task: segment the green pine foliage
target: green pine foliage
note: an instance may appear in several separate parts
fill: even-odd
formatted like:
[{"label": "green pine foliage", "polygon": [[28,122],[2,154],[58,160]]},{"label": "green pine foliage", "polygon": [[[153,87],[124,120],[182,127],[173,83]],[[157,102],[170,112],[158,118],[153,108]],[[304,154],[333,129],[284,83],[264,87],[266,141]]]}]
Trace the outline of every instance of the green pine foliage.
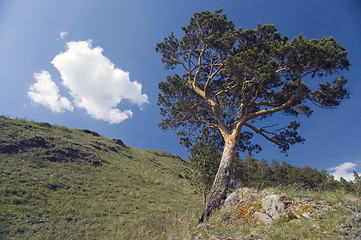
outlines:
[{"label": "green pine foliage", "polygon": [[355,180],[354,180],[356,192],[357,196],[359,196],[361,192],[361,176],[357,174],[357,173],[354,169],[353,172]]},{"label": "green pine foliage", "polygon": [[200,189],[202,193],[204,198],[204,202],[206,201],[206,197],[213,183],[214,177],[216,174],[221,156],[220,154],[213,146],[200,141],[194,145],[191,151],[190,159],[192,172],[192,178],[195,185]]}]

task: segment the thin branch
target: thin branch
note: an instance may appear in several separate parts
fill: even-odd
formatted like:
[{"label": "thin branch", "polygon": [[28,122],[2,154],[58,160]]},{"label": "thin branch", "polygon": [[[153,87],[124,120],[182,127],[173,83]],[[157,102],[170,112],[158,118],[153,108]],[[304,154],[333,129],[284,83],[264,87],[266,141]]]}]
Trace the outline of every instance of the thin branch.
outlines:
[{"label": "thin branch", "polygon": [[[223,71],[223,69],[224,63],[210,76],[209,76],[205,85],[204,90],[205,93],[208,97],[208,94],[207,89],[212,79],[222,71]],[[212,72],[213,70],[213,65],[211,70]]]},{"label": "thin branch", "polygon": [[[205,48],[202,48],[199,55],[198,60],[197,70],[193,79],[193,83],[192,83],[194,88],[198,88],[200,90],[197,85],[198,80],[199,76],[202,71],[202,66],[201,68],[203,55],[205,51]],[[203,94],[204,96],[204,93]]]},{"label": "thin branch", "polygon": [[[258,99],[261,92],[263,88],[263,86],[262,82],[261,82],[257,90],[256,91],[254,98],[252,99],[246,108],[244,114],[244,116],[247,116],[249,112],[254,106],[257,99]],[[257,78],[255,77],[253,78],[252,78],[251,82],[256,80]]]},{"label": "thin branch", "polygon": [[210,66],[211,67],[208,78],[204,87],[204,91],[206,96],[208,97],[208,93],[207,89],[209,85],[211,80],[212,80],[211,74],[213,71],[214,63],[213,65],[213,60],[212,58],[212,62]]},{"label": "thin branch", "polygon": [[217,75],[224,70],[223,68],[225,64],[225,62],[223,62],[220,66],[210,77],[210,79],[212,79]]},{"label": "thin branch", "polygon": [[242,104],[247,105],[245,104],[246,96],[245,98],[246,94],[246,90],[248,83],[252,80],[247,80],[247,76],[244,76],[242,84],[242,91],[241,89],[242,93]]},{"label": "thin branch", "polygon": [[[256,78],[251,79],[253,80],[246,80],[246,75],[242,84],[242,98],[241,103],[238,108],[237,117],[235,117],[239,120],[236,120],[236,126],[238,125],[237,129],[238,128],[241,126],[237,123],[239,123],[243,116],[247,115],[250,109],[256,100],[259,96],[260,90],[260,89],[261,88],[257,89],[255,96],[256,95],[247,106],[246,102],[246,85],[244,84],[247,84],[252,81],[256,79]],[[245,108],[246,105],[247,107]]]},{"label": "thin branch", "polygon": [[175,123],[174,126],[176,126],[183,122],[187,117],[191,115],[191,113],[187,113],[189,114],[185,114],[182,118],[182,119]]},{"label": "thin branch", "polygon": [[[250,105],[252,108],[255,103],[257,99],[258,99],[262,89],[263,89],[263,83],[262,80],[257,90],[256,91],[255,96],[251,101],[249,105]],[[252,81],[256,80],[255,76],[251,81]]]},{"label": "thin branch", "polygon": [[[215,95],[217,96],[228,92],[230,90],[234,88],[238,85],[238,82],[236,83],[232,86],[226,88],[226,89],[218,91]],[[226,82],[230,79],[230,75],[223,81]]]},{"label": "thin branch", "polygon": [[285,67],[279,68],[280,69],[276,70],[276,73],[283,72],[281,71],[287,70],[287,66],[283,66]]},{"label": "thin branch", "polygon": [[188,71],[189,69],[188,70],[184,63],[180,60],[174,57],[172,60],[175,62],[176,62],[182,65],[185,70]]},{"label": "thin branch", "polygon": [[301,79],[302,79],[301,75],[299,74],[297,91],[295,95],[290,99],[286,102],[280,106],[272,108],[273,109],[267,109],[261,110],[247,117],[247,121],[248,120],[261,116],[269,114],[272,114],[283,110],[290,106],[301,96],[302,92],[302,83]]},{"label": "thin branch", "polygon": [[191,56],[193,49],[191,50],[189,50],[188,55],[188,63],[189,69],[191,69],[191,65],[192,61],[191,62],[192,57]]},{"label": "thin branch", "polygon": [[309,71],[307,72],[302,75],[301,74],[301,78],[302,78],[311,73],[313,72],[311,71]]},{"label": "thin branch", "polygon": [[[260,130],[265,131],[264,129],[267,128],[269,128],[277,126],[279,124],[274,124],[269,126],[265,126],[261,128],[260,129]],[[283,127],[283,129],[284,129],[284,128]],[[267,132],[268,132],[268,131],[267,130]]]},{"label": "thin branch", "polygon": [[226,126],[223,122],[221,116],[221,110],[218,102],[213,100],[212,98],[207,95],[206,94],[204,90],[200,89],[197,83],[198,83],[198,79],[201,72],[205,70],[205,68],[201,68],[203,55],[205,51],[205,47],[203,47],[200,52],[198,59],[198,68],[192,80],[191,74],[192,73],[188,71],[189,82],[196,93],[208,102],[211,107],[214,116],[217,123],[217,126],[224,138],[225,137],[226,138],[229,134]]},{"label": "thin branch", "polygon": [[261,106],[274,107],[272,108],[276,107],[271,103],[270,103],[267,101],[261,101],[263,102],[258,102],[254,103],[253,107],[254,105],[254,107]]},{"label": "thin branch", "polygon": [[251,129],[255,132],[266,138],[268,140],[278,145],[279,145],[279,142],[271,138],[264,133],[271,133],[263,130],[264,129],[259,129],[255,127],[254,126],[249,124],[250,123],[245,123],[244,125]]},{"label": "thin branch", "polygon": [[211,123],[206,120],[205,119],[198,116],[194,116],[198,119],[197,120],[207,125],[208,128],[213,129],[217,129],[218,127],[218,125],[213,123]]}]

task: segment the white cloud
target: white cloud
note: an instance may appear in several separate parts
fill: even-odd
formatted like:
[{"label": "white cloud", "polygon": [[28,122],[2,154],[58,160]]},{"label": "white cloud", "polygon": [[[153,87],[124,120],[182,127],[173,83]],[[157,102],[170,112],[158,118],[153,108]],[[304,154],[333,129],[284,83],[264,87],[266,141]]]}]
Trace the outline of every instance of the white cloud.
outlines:
[{"label": "white cloud", "polygon": [[330,174],[333,175],[336,180],[340,180],[341,177],[345,179],[345,180],[352,181],[354,180],[353,171],[354,170],[356,170],[357,166],[355,163],[347,162],[345,162],[335,167],[333,167],[327,170],[331,171]]},{"label": "white cloud", "polygon": [[60,32],[59,35],[61,39],[64,39],[68,34],[68,32],[64,31],[62,32]]},{"label": "white cloud", "polygon": [[53,60],[52,63],[56,69],[60,72],[62,80],[62,84],[68,88],[70,94],[73,98],[73,102],[74,106],[85,109],[90,116],[94,118],[106,121],[110,123],[118,123],[132,116],[132,110],[127,110],[122,111],[116,108],[119,103],[126,100],[141,107],[143,104],[148,102],[148,98],[146,94],[142,94],[142,85],[136,81],[132,82],[129,77],[129,73],[115,67],[113,63],[102,54],[103,49],[99,47],[93,48],[90,40],[86,41],[68,42],[66,52],[58,54]]},{"label": "white cloud", "polygon": [[54,112],[64,112],[65,110],[74,111],[71,102],[66,98],[60,96],[58,87],[52,80],[49,72],[45,71],[41,71],[40,73],[35,73],[33,78],[37,81],[29,87],[28,95],[32,100],[34,102],[42,105],[48,108]]}]

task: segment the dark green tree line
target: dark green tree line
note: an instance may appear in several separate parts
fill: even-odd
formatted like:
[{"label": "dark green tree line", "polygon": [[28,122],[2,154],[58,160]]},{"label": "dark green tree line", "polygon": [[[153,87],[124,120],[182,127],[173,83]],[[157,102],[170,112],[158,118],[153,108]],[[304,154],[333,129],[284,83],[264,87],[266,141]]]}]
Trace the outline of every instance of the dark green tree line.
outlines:
[{"label": "dark green tree line", "polygon": [[[232,188],[247,187],[256,188],[260,190],[268,187],[281,188],[281,189],[288,188],[300,189],[312,191],[333,191],[341,189],[347,192],[353,192],[358,196],[361,191],[361,177],[354,171],[355,181],[347,181],[342,178],[338,181],[324,170],[319,171],[308,166],[302,167],[296,167],[284,161],[280,164],[277,160],[273,159],[270,164],[264,159],[256,160],[249,152],[245,160],[235,157],[235,164],[233,169],[232,184]],[[195,145],[191,152],[191,162],[194,169],[198,169],[199,173],[195,180],[204,194],[208,193],[214,180],[217,170],[219,158],[221,153],[214,148],[204,142]]]}]

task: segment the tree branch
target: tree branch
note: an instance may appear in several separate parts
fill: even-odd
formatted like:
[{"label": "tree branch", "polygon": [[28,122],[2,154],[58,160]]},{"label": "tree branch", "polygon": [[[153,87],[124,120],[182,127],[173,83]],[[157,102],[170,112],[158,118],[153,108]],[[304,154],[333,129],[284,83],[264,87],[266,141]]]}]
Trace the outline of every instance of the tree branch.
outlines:
[{"label": "tree branch", "polygon": [[207,97],[208,95],[207,89],[212,79],[222,71],[223,71],[223,68],[225,63],[224,61],[221,65],[216,71],[211,74],[212,70],[213,72],[213,65],[214,67],[213,63],[211,66],[211,70],[208,78],[204,88],[204,91]]},{"label": "tree branch", "polygon": [[255,96],[248,105],[247,103],[246,105],[246,88],[248,83],[256,79],[255,77],[250,80],[246,80],[246,75],[243,80],[242,87],[242,98],[241,103],[238,108],[238,112],[237,112],[235,125],[239,127],[236,128],[240,128],[240,127],[239,123],[241,122],[240,120],[245,116],[247,115],[250,109],[259,96],[260,90],[262,89],[258,88],[255,95]]},{"label": "tree branch", "polygon": [[185,70],[188,71],[189,69],[188,70],[184,63],[180,60],[174,55],[173,54],[173,58],[172,61],[176,62],[182,65]]},{"label": "tree branch", "polygon": [[261,116],[275,113],[283,110],[290,106],[301,96],[302,92],[302,80],[301,82],[302,77],[299,73],[298,81],[298,85],[296,94],[290,99],[286,102],[280,106],[276,107],[274,107],[271,109],[267,109],[261,110],[247,117],[247,121],[254,118]]},{"label": "tree branch", "polygon": [[[232,86],[226,88],[226,89],[218,91],[216,94],[216,96],[220,95],[224,93],[226,93],[233,88],[235,88],[238,84],[238,82],[236,83]],[[224,81],[227,82],[230,78],[230,74]]]},{"label": "tree branch", "polygon": [[281,71],[287,70],[287,66],[285,66],[276,70],[276,73],[283,72]]},{"label": "tree branch", "polygon": [[173,126],[176,126],[183,122],[190,114],[191,116],[191,113],[187,113],[189,114],[185,114],[182,118],[182,119],[173,124],[175,125]]},{"label": "tree branch", "polygon": [[254,103],[253,107],[254,105],[254,107],[261,106],[274,107],[272,108],[276,107],[271,103],[270,103],[267,101],[263,101],[259,102]]},{"label": "tree branch", "polygon": [[221,133],[223,137],[228,137],[229,134],[226,126],[223,122],[221,116],[221,110],[219,104],[214,100],[207,95],[206,95],[205,91],[198,87],[198,80],[200,73],[204,71],[206,68],[201,68],[203,55],[205,51],[205,47],[203,47],[200,52],[198,59],[198,64],[197,68],[198,68],[194,76],[192,81],[191,75],[193,75],[188,70],[188,74],[189,82],[196,93],[208,102],[211,107],[214,116],[217,123],[217,126]]},{"label": "tree branch", "polygon": [[[261,92],[263,88],[263,85],[261,81],[260,85],[256,91],[254,98],[252,99],[248,105],[245,110],[244,116],[247,116],[249,111],[253,108],[257,99],[258,99]],[[258,78],[255,77],[253,78],[251,78],[253,79],[249,81],[254,81]]]},{"label": "tree branch", "polygon": [[245,123],[244,126],[246,126],[251,129],[255,132],[266,138],[267,140],[272,142],[278,145],[279,145],[279,142],[271,138],[264,133],[269,133],[261,129],[258,129],[252,125],[248,124],[250,123]]}]

